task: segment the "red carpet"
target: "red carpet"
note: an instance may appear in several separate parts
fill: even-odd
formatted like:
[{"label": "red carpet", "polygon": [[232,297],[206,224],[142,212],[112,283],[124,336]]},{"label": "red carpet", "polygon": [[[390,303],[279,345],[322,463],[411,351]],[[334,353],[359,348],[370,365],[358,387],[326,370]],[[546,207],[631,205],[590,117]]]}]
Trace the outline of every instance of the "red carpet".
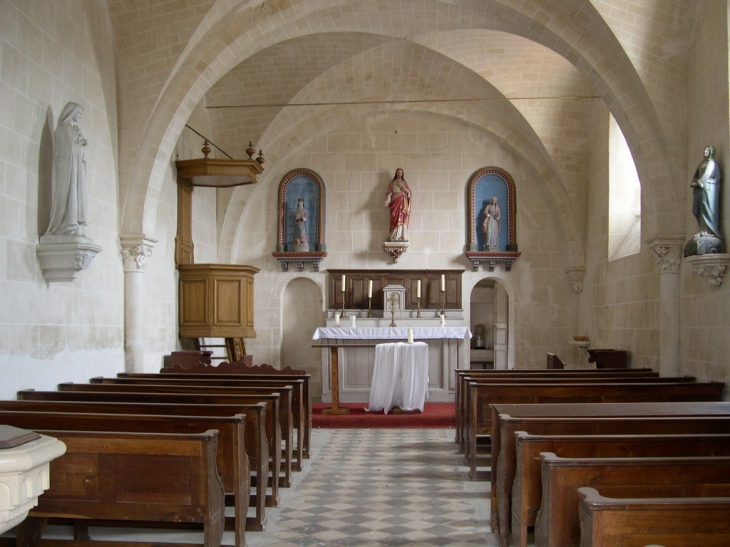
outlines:
[{"label": "red carpet", "polygon": [[382,412],[374,413],[365,412],[366,403],[341,403],[339,407],[348,407],[351,412],[347,415],[323,415],[321,412],[323,408],[332,406],[328,403],[314,403],[313,408],[313,414],[312,419],[314,428],[360,428],[364,429],[371,428],[455,428],[455,403],[426,403],[424,413],[406,414],[396,414],[390,413],[386,415]]}]

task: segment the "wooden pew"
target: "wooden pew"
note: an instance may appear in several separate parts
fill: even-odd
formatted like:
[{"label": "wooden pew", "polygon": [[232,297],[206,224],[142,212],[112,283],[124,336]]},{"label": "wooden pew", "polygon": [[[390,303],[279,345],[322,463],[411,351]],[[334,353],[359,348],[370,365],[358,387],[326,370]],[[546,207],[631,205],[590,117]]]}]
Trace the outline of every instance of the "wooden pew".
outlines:
[{"label": "wooden pew", "polygon": [[[175,382],[179,381],[199,385],[244,385],[253,387],[262,386],[291,386],[292,427],[297,439],[292,442],[292,468],[296,471],[301,471],[303,463],[306,436],[307,408],[311,408],[311,404],[307,404],[307,387],[303,378],[294,377],[287,379],[279,377],[266,377],[262,375],[250,375],[246,377],[237,375],[187,374],[178,374],[168,373],[162,374],[140,373],[119,373],[116,377],[133,382],[158,383],[170,381]],[[109,380],[104,378],[102,382]],[[97,380],[92,378],[92,382]]]},{"label": "wooden pew", "polygon": [[692,414],[691,406],[684,403],[673,403],[665,406],[685,405],[688,409],[686,415],[672,414],[660,415],[656,404],[646,409],[641,409],[639,404],[632,414],[627,411],[615,416],[560,416],[514,417],[500,412],[498,418],[499,426],[493,435],[492,456],[493,471],[491,475],[492,520],[491,524],[494,532],[499,534],[502,545],[507,543],[511,516],[511,499],[516,466],[516,432],[523,431],[531,434],[554,435],[618,435],[699,434],[730,434],[730,415]]},{"label": "wooden pew", "polygon": [[[18,393],[18,401],[0,401],[0,410],[15,410],[41,412],[134,414],[188,416],[228,416],[244,414],[246,419],[244,446],[249,460],[249,468],[255,472],[251,477],[251,484],[256,490],[256,494],[251,496],[250,505],[258,509],[265,506],[276,507],[279,501],[279,492],[273,480],[276,474],[269,466],[269,452],[266,428],[269,406],[264,402],[252,398],[248,404],[244,404],[241,397],[236,397],[235,404],[223,404],[213,403],[191,404],[190,398],[172,397],[157,399],[141,394],[132,394],[135,400],[131,402],[120,401],[115,398],[93,401],[81,399],[74,401],[62,401],[50,399],[55,394],[75,393],[73,392],[35,392],[29,389]],[[271,494],[267,494],[267,484],[271,486]],[[44,393],[50,393],[51,397],[43,398]]]},{"label": "wooden pew", "polygon": [[[541,466],[540,453],[550,452],[564,458],[606,458],[730,456],[730,434],[710,435],[588,435],[584,436],[570,435],[536,435],[523,432],[516,432],[516,469],[512,491],[511,528],[515,547],[526,547],[528,527],[533,527],[542,497]],[[505,510],[500,510],[500,529],[507,533],[507,524],[503,514]]]},{"label": "wooden pew", "polygon": [[[465,455],[465,461],[469,461],[469,448],[468,439],[470,412],[474,390],[470,389],[472,385],[485,384],[507,384],[511,383],[542,384],[546,385],[551,384],[594,383],[610,383],[614,384],[639,383],[686,383],[695,382],[696,378],[690,376],[674,377],[662,377],[626,375],[619,374],[608,377],[589,374],[591,375],[579,375],[567,377],[551,375],[542,376],[532,375],[528,377],[516,376],[491,378],[473,377],[468,377],[463,378],[464,393],[461,406],[462,418],[461,426],[462,428],[463,446],[462,450]],[[490,425],[486,424],[482,434],[485,442],[488,442]],[[489,412],[481,406],[479,412]]]},{"label": "wooden pew", "polygon": [[668,547],[727,547],[730,543],[730,497],[654,498],[619,498],[602,496],[595,488],[582,487],[577,490],[580,499],[581,547],[644,547],[650,544]]},{"label": "wooden pew", "polygon": [[50,488],[39,497],[38,504],[17,528],[17,545],[38,545],[49,518],[67,518],[124,523],[139,521],[144,526],[153,526],[157,523],[194,523],[203,526],[203,547],[219,547],[224,529],[225,513],[224,487],[216,467],[218,432],[212,429],[200,434],[172,434],[82,431],[39,431],[66,443],[66,454],[50,462]]},{"label": "wooden pew", "polygon": [[226,492],[233,494],[235,515],[232,522],[235,532],[235,547],[246,547],[245,530],[263,530],[266,520],[263,507],[257,507],[255,517],[247,520],[247,516],[250,488],[250,476],[249,461],[244,448],[245,424],[245,415],[238,415],[229,417],[207,416],[179,416],[135,415],[14,411],[0,410],[0,423],[31,430],[37,429],[50,430],[177,433],[187,434],[204,432],[215,428],[218,432],[217,467]]},{"label": "wooden pew", "polygon": [[[161,384],[121,384],[90,383],[86,384],[62,383],[58,385],[58,391],[98,392],[168,393],[182,395],[239,395],[248,397],[242,402],[247,403],[251,402],[249,395],[262,401],[267,401],[272,395],[271,391],[279,394],[279,407],[278,411],[280,432],[278,440],[272,439],[268,442],[271,456],[271,467],[276,470],[278,465],[283,475],[278,483],[288,488],[291,481],[291,440],[293,436],[291,419],[291,412],[287,413],[288,404],[291,400],[286,397],[287,390],[283,387],[273,387],[269,390],[261,388],[231,387],[225,386],[197,386],[190,384],[171,385],[167,383]],[[288,413],[289,419],[283,418]]]},{"label": "wooden pew", "polygon": [[455,440],[460,446],[460,451],[464,453],[466,442],[466,435],[463,426],[468,407],[464,395],[466,381],[472,379],[524,378],[589,378],[640,377],[659,377],[659,373],[650,369],[604,370],[588,369],[566,370],[526,369],[492,370],[468,369],[455,369],[455,390],[456,426],[457,433]]},{"label": "wooden pew", "polygon": [[[303,457],[304,421],[304,415],[302,395],[303,389],[303,380],[253,379],[237,379],[228,377],[218,378],[172,377],[168,375],[158,374],[144,377],[92,378],[90,383],[119,384],[153,384],[188,385],[204,387],[234,387],[248,390],[256,388],[279,390],[282,396],[281,409],[281,420],[282,438],[285,444],[283,450],[288,453],[291,462],[286,479],[289,485],[291,478],[291,469],[301,470]],[[288,403],[289,412],[286,411]]]},{"label": "wooden pew", "polygon": [[661,498],[715,496],[730,497],[730,457],[664,458],[598,458],[592,459],[570,458],[560,458],[551,453],[542,453],[543,496],[535,527],[535,543],[540,547],[578,547],[580,543],[579,499],[577,489],[582,486],[594,487],[608,496],[621,497],[648,497]]},{"label": "wooden pew", "polygon": [[202,358],[195,363],[180,363],[163,367],[160,372],[165,374],[222,375],[236,375],[242,377],[276,377],[283,380],[292,379],[303,379],[303,400],[305,415],[305,424],[303,444],[304,458],[310,458],[310,444],[312,425],[311,375],[302,369],[294,369],[288,366],[280,369],[268,364],[254,365],[248,365],[243,360],[231,363],[224,361],[213,367],[209,355],[207,359]]},{"label": "wooden pew", "polygon": [[597,383],[515,384],[468,384],[470,406],[467,418],[467,430],[468,444],[467,455],[472,479],[477,479],[477,445],[479,436],[491,436],[492,413],[490,405],[502,403],[574,403],[647,402],[710,401],[722,401],[724,384],[719,382],[655,383]]}]

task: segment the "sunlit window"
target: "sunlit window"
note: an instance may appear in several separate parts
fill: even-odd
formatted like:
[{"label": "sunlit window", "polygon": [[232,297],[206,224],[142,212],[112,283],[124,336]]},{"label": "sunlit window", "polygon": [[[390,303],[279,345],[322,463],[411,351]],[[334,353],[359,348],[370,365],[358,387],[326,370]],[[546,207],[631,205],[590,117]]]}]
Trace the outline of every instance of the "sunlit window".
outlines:
[{"label": "sunlit window", "polygon": [[609,132],[609,220],[608,259],[612,260],[638,253],[640,249],[641,221],[641,199],[640,184],[634,161],[624,136],[614,117],[610,115]]}]

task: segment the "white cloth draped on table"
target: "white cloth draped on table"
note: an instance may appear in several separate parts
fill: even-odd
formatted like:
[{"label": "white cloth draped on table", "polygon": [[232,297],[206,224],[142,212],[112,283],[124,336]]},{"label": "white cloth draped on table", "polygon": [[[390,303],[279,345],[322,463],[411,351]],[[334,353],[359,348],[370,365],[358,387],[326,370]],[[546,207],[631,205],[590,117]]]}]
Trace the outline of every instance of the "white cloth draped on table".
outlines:
[{"label": "white cloth draped on table", "polygon": [[473,336],[467,327],[442,327],[437,327],[322,327],[317,328],[313,336],[313,340],[325,339],[360,340],[383,340],[394,339],[407,340],[409,328],[413,330],[415,339],[469,339]]},{"label": "white cloth draped on table", "polygon": [[424,342],[406,343],[393,343],[377,344],[375,350],[375,360],[368,407],[366,411],[373,412],[383,411],[387,414],[396,405],[406,411],[419,410],[423,412],[425,404],[425,400],[428,396],[429,371],[428,358],[428,344]]}]

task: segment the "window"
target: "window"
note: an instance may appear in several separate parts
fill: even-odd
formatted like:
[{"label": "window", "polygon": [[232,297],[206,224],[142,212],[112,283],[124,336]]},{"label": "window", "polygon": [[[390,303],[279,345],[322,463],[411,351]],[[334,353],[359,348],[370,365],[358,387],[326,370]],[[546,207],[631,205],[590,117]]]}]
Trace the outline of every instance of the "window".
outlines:
[{"label": "window", "polygon": [[621,130],[612,114],[609,123],[609,216],[608,259],[612,260],[638,253],[640,249],[641,225],[641,189],[639,179],[633,159],[627,143]]}]

